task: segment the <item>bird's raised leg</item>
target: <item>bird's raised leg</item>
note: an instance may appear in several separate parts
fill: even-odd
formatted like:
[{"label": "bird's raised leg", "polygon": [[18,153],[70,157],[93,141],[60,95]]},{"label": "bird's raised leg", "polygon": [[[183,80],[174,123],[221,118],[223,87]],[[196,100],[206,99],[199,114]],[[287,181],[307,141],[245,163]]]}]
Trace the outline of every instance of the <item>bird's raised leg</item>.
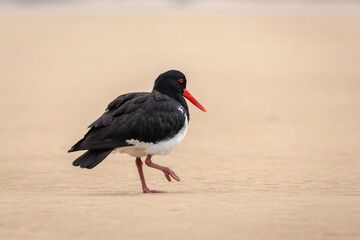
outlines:
[{"label": "bird's raised leg", "polygon": [[163,171],[168,181],[172,181],[171,180],[170,176],[174,179],[178,181],[180,181],[180,179],[170,168],[161,166],[152,162],[151,159],[151,155],[148,155],[146,158],[145,163],[147,166]]},{"label": "bird's raised leg", "polygon": [[136,161],[136,164],[139,174],[142,186],[143,193],[160,193],[164,191],[153,190],[149,190],[149,189],[146,184],[144,176],[142,167],[143,163],[141,159],[142,158],[137,157],[135,163]]}]

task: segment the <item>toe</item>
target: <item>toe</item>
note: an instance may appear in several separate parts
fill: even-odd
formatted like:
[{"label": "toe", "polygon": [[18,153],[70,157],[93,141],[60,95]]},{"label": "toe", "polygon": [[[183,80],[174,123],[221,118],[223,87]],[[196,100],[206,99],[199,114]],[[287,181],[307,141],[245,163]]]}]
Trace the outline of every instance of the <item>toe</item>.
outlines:
[{"label": "toe", "polygon": [[168,181],[171,182],[171,179],[169,174],[168,173],[164,173],[165,176]]},{"label": "toe", "polygon": [[145,189],[144,188],[143,193],[164,193],[164,191],[155,190]]}]

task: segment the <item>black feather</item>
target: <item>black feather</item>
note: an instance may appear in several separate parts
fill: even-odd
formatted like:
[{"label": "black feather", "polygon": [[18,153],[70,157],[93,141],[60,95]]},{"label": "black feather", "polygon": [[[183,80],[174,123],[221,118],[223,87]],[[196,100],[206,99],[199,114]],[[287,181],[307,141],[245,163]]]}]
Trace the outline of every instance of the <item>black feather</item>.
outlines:
[{"label": "black feather", "polygon": [[86,152],[73,161],[73,166],[79,166],[82,168],[86,168],[91,169],[98,165],[101,162],[114,150],[112,149],[106,149],[104,150],[90,150]]},{"label": "black feather", "polygon": [[[108,156],[115,148],[132,146],[126,140],[135,139],[144,142],[150,142],[154,143],[174,137],[184,125],[186,117],[189,122],[189,113],[187,104],[183,96],[183,92],[186,87],[186,78],[180,71],[171,70],[160,75],[155,82],[153,91],[149,93],[143,92],[139,92],[124,94],[113,100],[107,107],[104,113],[95,121],[89,127],[89,131],[85,134],[84,138],[77,142],[68,152],[84,150],[89,150],[74,160],[73,165],[91,169],[96,166]],[[182,79],[182,81],[177,80]]]}]

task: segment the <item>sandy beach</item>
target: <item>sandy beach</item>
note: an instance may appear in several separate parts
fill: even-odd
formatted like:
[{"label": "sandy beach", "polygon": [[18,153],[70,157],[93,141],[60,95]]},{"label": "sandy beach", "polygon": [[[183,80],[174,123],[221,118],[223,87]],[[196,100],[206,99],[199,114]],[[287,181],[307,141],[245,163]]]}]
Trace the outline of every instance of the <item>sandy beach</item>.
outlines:
[{"label": "sandy beach", "polygon": [[[37,16],[0,16],[0,239],[172,239],[360,239],[360,16],[256,16],[146,16]],[[190,121],[188,134],[182,144],[169,155],[153,158],[154,162],[171,167],[183,181],[169,183],[159,171],[145,167],[144,172],[150,188],[168,191],[163,194],[142,195],[134,159],[126,155],[112,154],[96,168],[88,170],[73,167],[71,163],[80,153],[67,154],[67,150],[85,134],[87,126],[101,114],[109,102],[122,93],[137,91],[151,91],[156,75],[170,69],[179,69],[187,75],[189,91],[209,110],[205,114],[190,104]]]}]

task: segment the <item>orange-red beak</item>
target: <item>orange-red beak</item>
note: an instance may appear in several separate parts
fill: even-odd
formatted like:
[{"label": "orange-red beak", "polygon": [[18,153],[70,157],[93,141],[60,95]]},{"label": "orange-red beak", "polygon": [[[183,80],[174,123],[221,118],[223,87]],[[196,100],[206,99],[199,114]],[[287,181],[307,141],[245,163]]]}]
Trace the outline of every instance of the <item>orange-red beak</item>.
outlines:
[{"label": "orange-red beak", "polygon": [[193,97],[187,89],[184,89],[183,96],[186,98],[192,103],[196,106],[201,110],[205,112],[207,112],[205,108]]}]

